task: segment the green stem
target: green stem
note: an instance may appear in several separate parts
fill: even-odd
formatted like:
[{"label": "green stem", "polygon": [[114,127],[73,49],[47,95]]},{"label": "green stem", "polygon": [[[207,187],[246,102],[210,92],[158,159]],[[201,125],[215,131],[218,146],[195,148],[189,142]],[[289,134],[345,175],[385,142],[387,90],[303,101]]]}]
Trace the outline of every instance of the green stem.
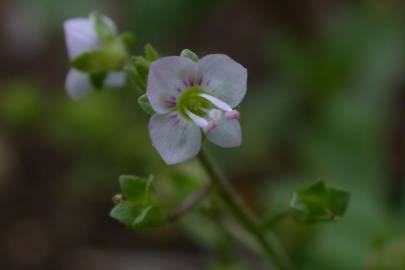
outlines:
[{"label": "green stem", "polygon": [[218,195],[221,200],[229,210],[234,218],[252,237],[256,242],[262,253],[266,258],[276,269],[283,270],[290,270],[291,268],[289,261],[274,236],[269,236],[269,234],[261,229],[256,219],[253,215],[245,206],[238,195],[217,165],[208,157],[206,153],[202,150],[199,155],[200,162],[210,177],[212,182],[216,185]]},{"label": "green stem", "polygon": [[264,221],[262,227],[265,228],[271,228],[273,227],[281,221],[291,216],[292,212],[288,209],[278,213]]}]

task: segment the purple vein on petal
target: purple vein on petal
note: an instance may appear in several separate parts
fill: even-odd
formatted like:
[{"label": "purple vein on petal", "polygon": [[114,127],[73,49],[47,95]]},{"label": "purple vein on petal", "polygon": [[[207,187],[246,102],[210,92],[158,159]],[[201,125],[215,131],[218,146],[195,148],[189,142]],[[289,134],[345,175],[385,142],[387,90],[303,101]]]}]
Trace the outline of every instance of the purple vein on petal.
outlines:
[{"label": "purple vein on petal", "polygon": [[180,119],[177,114],[175,114],[170,117],[170,122],[171,122],[173,126],[177,126],[180,122]]},{"label": "purple vein on petal", "polygon": [[177,103],[176,97],[172,96],[171,96],[169,100],[166,101],[166,102],[170,108],[176,107]]},{"label": "purple vein on petal", "polygon": [[184,137],[183,136],[186,131],[188,127],[188,125],[184,125],[183,129],[182,129],[180,137]]}]

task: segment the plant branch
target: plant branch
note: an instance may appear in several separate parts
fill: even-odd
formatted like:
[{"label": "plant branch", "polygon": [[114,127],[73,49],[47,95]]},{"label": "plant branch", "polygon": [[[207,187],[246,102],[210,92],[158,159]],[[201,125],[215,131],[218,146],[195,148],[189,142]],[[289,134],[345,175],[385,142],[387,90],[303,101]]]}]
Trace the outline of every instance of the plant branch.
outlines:
[{"label": "plant branch", "polygon": [[170,222],[174,222],[180,219],[188,213],[198,204],[213,190],[214,186],[215,185],[211,182],[200,190],[193,194],[184,201],[183,205],[176,209],[169,215],[168,219]]},{"label": "plant branch", "polygon": [[271,228],[281,221],[291,216],[291,214],[292,214],[290,209],[288,209],[283,211],[282,211],[270,217],[262,223],[264,224],[262,225],[263,229],[266,229]]},{"label": "plant branch", "polygon": [[206,153],[202,150],[199,155],[199,158],[202,165],[211,179],[212,183],[216,186],[218,195],[223,204],[228,208],[233,217],[240,225],[243,228],[249,233],[256,242],[262,254],[276,269],[283,270],[291,270],[291,266],[286,256],[274,236],[269,236],[269,233],[262,230],[256,219],[251,212],[247,209],[238,195],[217,165],[208,157]]}]

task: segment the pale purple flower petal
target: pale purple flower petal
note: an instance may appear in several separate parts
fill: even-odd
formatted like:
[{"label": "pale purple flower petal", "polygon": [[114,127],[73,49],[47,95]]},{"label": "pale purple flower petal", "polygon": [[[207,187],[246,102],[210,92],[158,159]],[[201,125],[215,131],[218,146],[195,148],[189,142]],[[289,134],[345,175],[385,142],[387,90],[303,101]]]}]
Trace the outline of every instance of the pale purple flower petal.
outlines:
[{"label": "pale purple flower petal", "polygon": [[88,18],[73,18],[75,19],[70,19],[64,22],[64,26],[65,36],[69,58],[73,59],[80,54],[84,52],[94,50],[99,47],[99,40],[93,24],[92,20]]},{"label": "pale purple flower petal", "polygon": [[71,69],[68,73],[65,83],[65,87],[70,98],[74,100],[77,100],[86,95],[90,92],[92,88],[93,88],[90,80],[87,74],[81,72],[74,69]]},{"label": "pale purple flower petal", "polygon": [[152,116],[149,122],[149,131],[153,145],[167,164],[173,164],[182,162],[193,158],[199,151],[201,147],[201,132],[199,127],[191,123],[180,118],[177,113],[173,112],[174,113],[160,114],[156,114]]},{"label": "pale purple flower petal", "polygon": [[165,113],[172,109],[176,106],[176,99],[180,92],[185,88],[196,83],[197,63],[187,58],[176,56],[162,58],[152,63],[150,67],[148,79],[147,91],[147,95],[153,109],[158,113]]},{"label": "pale purple flower petal", "polygon": [[117,87],[122,87],[126,82],[126,72],[109,72],[104,82],[104,85],[108,87],[119,88]]},{"label": "pale purple flower petal", "polygon": [[239,120],[235,119],[231,119],[229,120],[224,118],[224,119],[219,120],[215,128],[206,133],[207,139],[213,143],[225,148],[235,147],[241,145],[242,140],[241,129],[240,125]]},{"label": "pale purple flower petal", "polygon": [[241,65],[226,55],[220,54],[212,54],[204,57],[198,62],[199,70],[199,75],[202,79],[202,85],[205,85],[212,90],[214,96],[230,105],[232,107],[237,106],[242,100],[246,93],[247,87],[247,70]]}]

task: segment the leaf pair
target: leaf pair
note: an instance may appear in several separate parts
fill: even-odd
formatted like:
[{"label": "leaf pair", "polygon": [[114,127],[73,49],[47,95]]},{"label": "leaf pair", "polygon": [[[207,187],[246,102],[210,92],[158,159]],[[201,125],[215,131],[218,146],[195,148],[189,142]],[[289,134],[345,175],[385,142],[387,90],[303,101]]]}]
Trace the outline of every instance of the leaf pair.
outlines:
[{"label": "leaf pair", "polygon": [[117,204],[110,213],[111,217],[133,229],[144,229],[159,226],[165,223],[165,216],[164,212],[158,204],[156,199],[154,197],[154,192],[153,185],[154,177],[150,176],[146,179],[134,176],[123,175],[119,177],[119,181],[122,193]]},{"label": "leaf pair", "polygon": [[293,216],[297,221],[306,223],[310,222],[325,221],[336,221],[343,217],[350,199],[350,193],[344,190],[326,185],[323,181],[319,181],[309,186],[301,189],[295,192],[291,200],[290,205],[293,210]]}]

